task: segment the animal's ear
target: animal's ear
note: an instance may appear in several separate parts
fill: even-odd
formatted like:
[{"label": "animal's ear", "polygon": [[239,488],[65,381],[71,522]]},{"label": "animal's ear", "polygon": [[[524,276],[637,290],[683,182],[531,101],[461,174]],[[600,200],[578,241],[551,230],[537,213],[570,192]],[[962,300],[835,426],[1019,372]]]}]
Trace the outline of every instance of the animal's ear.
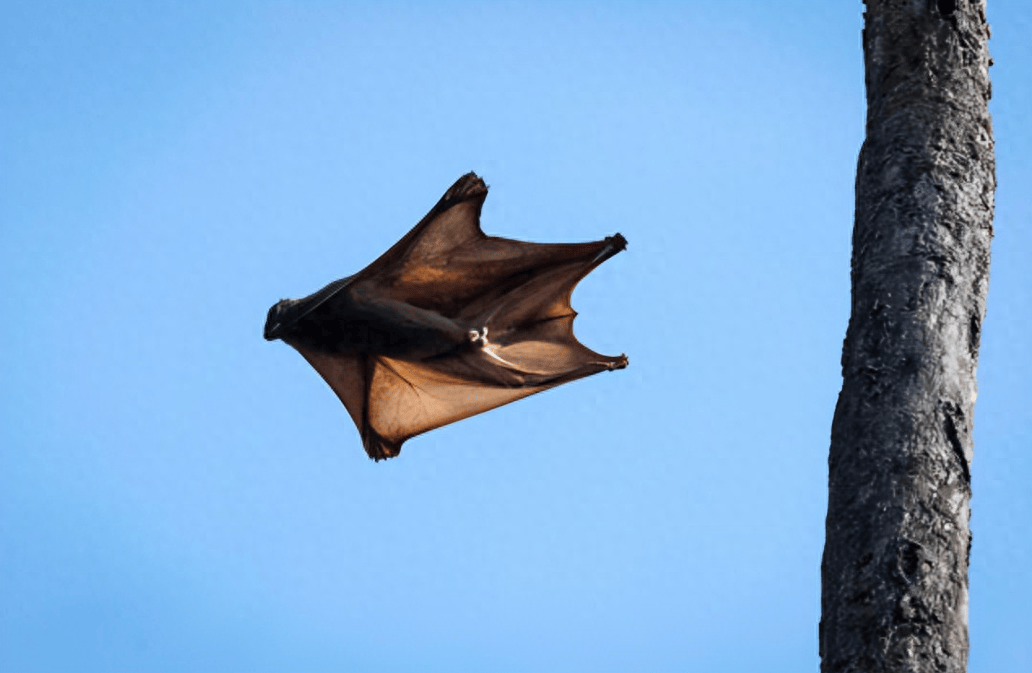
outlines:
[{"label": "animal's ear", "polygon": [[438,202],[420,221],[416,226],[386,252],[360,273],[356,281],[366,280],[377,277],[384,273],[402,268],[408,260],[421,259],[444,253],[472,240],[485,238],[480,226],[480,214],[489,189],[480,177],[471,172],[462,176],[449,188]]}]

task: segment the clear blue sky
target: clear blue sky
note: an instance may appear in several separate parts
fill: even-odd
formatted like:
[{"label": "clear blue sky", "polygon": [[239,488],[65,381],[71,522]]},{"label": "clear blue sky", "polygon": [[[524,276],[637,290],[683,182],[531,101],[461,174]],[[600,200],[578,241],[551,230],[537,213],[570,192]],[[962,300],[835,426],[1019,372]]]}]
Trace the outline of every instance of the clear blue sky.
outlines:
[{"label": "clear blue sky", "polygon": [[[847,317],[854,172],[864,121],[860,1],[648,3],[2,2],[0,49],[0,669],[6,672],[295,671],[406,672],[815,671],[829,435]],[[458,176],[473,169],[492,186],[482,219],[489,234],[534,241],[585,241],[622,231],[631,247],[592,274],[574,294],[578,337],[597,351],[630,356],[630,368],[589,378],[411,440],[396,461],[369,462],[348,414],[314,371],[289,347],[260,338],[267,308],[362,268],[408,230]],[[989,0],[999,184],[992,273],[976,409],[970,625],[972,672],[1032,670],[1032,168],[1032,27],[1026,2]]]}]

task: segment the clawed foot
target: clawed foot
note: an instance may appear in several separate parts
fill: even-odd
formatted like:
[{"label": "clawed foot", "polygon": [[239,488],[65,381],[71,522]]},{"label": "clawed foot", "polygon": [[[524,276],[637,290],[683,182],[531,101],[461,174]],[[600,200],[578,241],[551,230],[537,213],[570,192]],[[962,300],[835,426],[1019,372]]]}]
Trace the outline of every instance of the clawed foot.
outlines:
[{"label": "clawed foot", "polygon": [[608,236],[605,240],[611,243],[611,244],[615,249],[617,253],[627,248],[627,239],[619,233],[617,233],[612,236]]},{"label": "clawed foot", "polygon": [[595,257],[592,264],[599,264],[627,248],[627,241],[621,234],[617,233],[604,239],[607,244]]},{"label": "clawed foot", "polygon": [[611,371],[628,367],[628,359],[626,355],[621,355],[620,359],[608,363],[608,369]]}]

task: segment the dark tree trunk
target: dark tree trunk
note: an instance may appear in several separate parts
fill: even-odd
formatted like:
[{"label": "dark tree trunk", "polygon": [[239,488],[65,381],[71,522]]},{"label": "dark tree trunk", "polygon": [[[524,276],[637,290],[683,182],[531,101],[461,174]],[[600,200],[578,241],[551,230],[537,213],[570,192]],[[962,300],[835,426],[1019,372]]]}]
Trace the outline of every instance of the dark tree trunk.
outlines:
[{"label": "dark tree trunk", "polygon": [[852,311],[843,349],[843,385],[834,415],[829,463],[829,500],[822,571],[822,612],[820,646],[823,672],[928,671],[956,673],[967,669],[967,576],[970,545],[970,470],[978,347],[987,291],[995,180],[993,140],[987,104],[990,97],[988,37],[984,0],[867,0],[863,38],[868,106],[866,136],[858,161],[852,261]]}]

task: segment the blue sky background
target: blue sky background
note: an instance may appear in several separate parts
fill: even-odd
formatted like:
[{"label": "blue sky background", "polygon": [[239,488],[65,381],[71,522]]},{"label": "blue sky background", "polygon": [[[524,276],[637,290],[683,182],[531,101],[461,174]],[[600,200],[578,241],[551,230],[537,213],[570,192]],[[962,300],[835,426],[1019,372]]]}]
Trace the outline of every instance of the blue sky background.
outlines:
[{"label": "blue sky background", "polygon": [[[679,2],[675,3],[2,2],[0,50],[0,671],[815,671],[828,444],[847,317],[854,172],[864,124],[861,2]],[[289,347],[260,338],[267,308],[361,269],[415,224],[459,175],[476,169],[492,187],[482,218],[487,233],[532,241],[579,242],[622,231],[631,247],[586,278],[574,295],[578,338],[598,352],[629,355],[629,369],[583,380],[413,439],[398,459],[375,465],[365,457],[351,419],[316,373]],[[990,297],[982,347],[975,432],[970,671],[1032,670],[1032,167],[1032,24],[1024,1],[989,1],[999,186]]]}]

